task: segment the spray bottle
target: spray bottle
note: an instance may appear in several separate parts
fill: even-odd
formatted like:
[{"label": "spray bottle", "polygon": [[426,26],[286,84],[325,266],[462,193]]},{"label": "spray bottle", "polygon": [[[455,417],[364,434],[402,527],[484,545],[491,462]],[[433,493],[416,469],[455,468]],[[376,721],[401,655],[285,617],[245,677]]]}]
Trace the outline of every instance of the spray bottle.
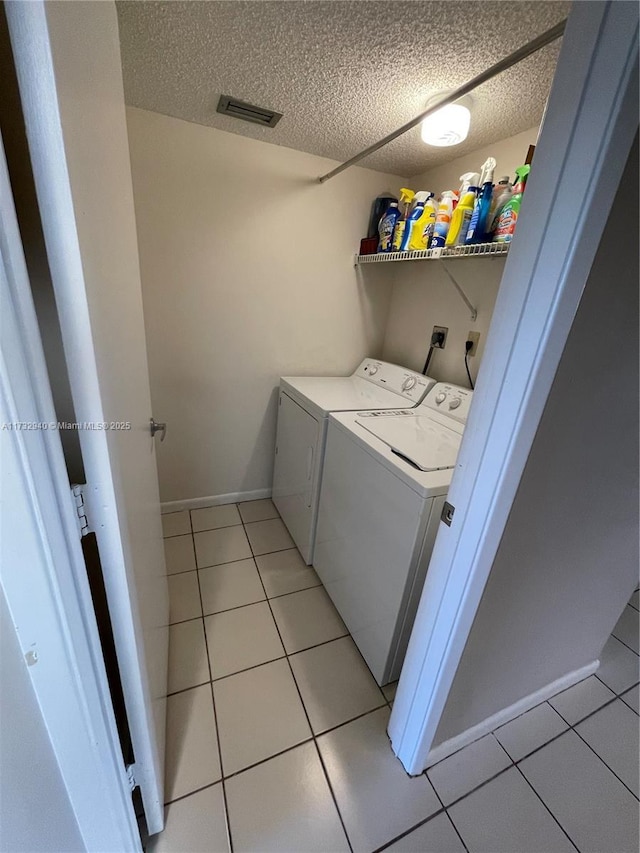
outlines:
[{"label": "spray bottle", "polygon": [[413,236],[416,232],[416,224],[424,212],[424,206],[429,193],[421,191],[415,194],[414,199],[415,204],[406,220],[402,240],[399,247],[399,251],[405,251],[409,250],[409,246]]},{"label": "spray bottle", "polygon": [[507,202],[499,215],[497,226],[493,239],[494,242],[509,242],[513,239],[513,235],[516,227],[526,182],[530,171],[530,165],[525,165],[515,169],[517,178],[512,197]]},{"label": "spray bottle", "polygon": [[399,251],[404,239],[404,234],[409,213],[415,194],[413,190],[406,188],[401,188],[400,192],[401,216],[396,222],[392,240],[393,246],[392,251]]},{"label": "spray bottle", "polygon": [[442,194],[437,210],[433,236],[429,245],[430,248],[439,248],[445,246],[445,242],[449,229],[454,208],[454,201],[457,203],[456,193],[452,191],[445,191]]},{"label": "spray bottle", "polygon": [[424,197],[422,204],[422,213],[420,217],[414,224],[408,246],[408,250],[427,250],[432,236],[435,223],[436,213],[436,207],[433,193],[429,192],[422,192],[417,194],[416,199],[419,196]]},{"label": "spray bottle", "polygon": [[466,173],[460,177],[462,184],[460,192],[460,200],[453,213],[449,230],[445,243],[446,247],[463,245],[473,212],[480,178],[479,173]]},{"label": "spray bottle", "polygon": [[493,157],[489,157],[483,165],[480,182],[481,188],[477,198],[465,240],[465,245],[481,243],[485,241],[489,223],[489,215],[493,190],[493,180],[496,161]]},{"label": "spray bottle", "polygon": [[513,191],[512,185],[508,176],[504,176],[499,181],[494,190],[489,216],[489,227],[487,230],[487,239],[491,240],[497,226],[498,219],[505,205],[511,198]]}]

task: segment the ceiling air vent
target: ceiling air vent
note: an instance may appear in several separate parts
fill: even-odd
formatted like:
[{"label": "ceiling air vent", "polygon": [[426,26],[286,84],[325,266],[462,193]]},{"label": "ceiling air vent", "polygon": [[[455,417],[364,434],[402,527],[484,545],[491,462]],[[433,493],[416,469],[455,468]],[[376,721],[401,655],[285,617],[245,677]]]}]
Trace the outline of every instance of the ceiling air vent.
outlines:
[{"label": "ceiling air vent", "polygon": [[268,109],[256,106],[231,97],[222,95],[217,106],[217,112],[231,117],[258,124],[267,127],[274,127],[282,117],[282,114],[276,112]]}]

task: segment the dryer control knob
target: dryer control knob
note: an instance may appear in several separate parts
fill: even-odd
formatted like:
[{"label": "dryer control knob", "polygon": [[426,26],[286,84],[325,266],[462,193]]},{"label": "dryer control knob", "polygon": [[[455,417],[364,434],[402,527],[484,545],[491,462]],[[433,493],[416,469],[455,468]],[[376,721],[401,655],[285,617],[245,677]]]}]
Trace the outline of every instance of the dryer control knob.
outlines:
[{"label": "dryer control knob", "polygon": [[402,384],[402,390],[407,391],[411,389],[416,385],[417,379],[414,377],[407,377]]},{"label": "dryer control knob", "polygon": [[449,409],[452,410],[457,408],[461,405],[461,401],[462,402],[460,398],[455,398],[450,401],[449,405]]},{"label": "dryer control knob", "polygon": [[442,392],[437,395],[436,394],[435,401],[437,405],[439,405],[443,402],[444,402],[446,398],[446,394]]},{"label": "dryer control knob", "polygon": [[369,364],[368,369],[369,375],[375,375],[378,371],[378,366],[374,364]]}]

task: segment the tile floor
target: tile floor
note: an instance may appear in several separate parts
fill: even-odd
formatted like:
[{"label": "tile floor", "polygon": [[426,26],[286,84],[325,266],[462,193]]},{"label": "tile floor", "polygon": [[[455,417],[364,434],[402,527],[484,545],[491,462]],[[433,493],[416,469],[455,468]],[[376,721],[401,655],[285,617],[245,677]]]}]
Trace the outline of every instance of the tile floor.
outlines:
[{"label": "tile floor", "polygon": [[408,777],[391,751],[385,730],[397,685],[379,690],[313,569],[305,566],[270,500],[262,500],[163,515],[171,611],[166,777],[166,830],[150,840],[147,849],[155,853],[245,851],[372,853],[377,850],[429,853],[562,853],[624,853],[638,850],[638,593],[634,593],[603,652],[599,672],[444,760],[417,778]]}]

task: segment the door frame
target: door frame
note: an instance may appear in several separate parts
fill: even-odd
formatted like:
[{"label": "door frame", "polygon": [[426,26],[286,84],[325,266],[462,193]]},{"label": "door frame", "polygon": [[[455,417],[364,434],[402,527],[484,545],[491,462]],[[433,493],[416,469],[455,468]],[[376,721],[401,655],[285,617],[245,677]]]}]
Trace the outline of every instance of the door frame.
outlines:
[{"label": "door frame", "polygon": [[[12,524],[3,525],[0,580],[38,702],[79,829],[88,851],[140,851],[141,844],[113,709],[91,597],[61,441],[57,429],[30,430],[2,429],[3,465],[16,474],[15,491],[28,495],[28,506],[19,505],[9,494],[2,494],[2,503],[11,502]],[[2,291],[2,337],[0,353],[0,402],[10,422],[56,424],[56,417],[3,148],[0,137],[0,283]],[[27,535],[39,554],[39,559],[23,559]]]},{"label": "door frame", "polygon": [[638,17],[635,3],[600,2],[574,3],[567,26],[533,167],[533,178],[525,196],[518,231],[507,260],[471,410],[448,497],[456,512],[450,528],[441,523],[398,687],[388,730],[393,749],[410,775],[421,773],[429,764],[430,750],[455,674],[460,662],[542,414],[638,125]]}]

